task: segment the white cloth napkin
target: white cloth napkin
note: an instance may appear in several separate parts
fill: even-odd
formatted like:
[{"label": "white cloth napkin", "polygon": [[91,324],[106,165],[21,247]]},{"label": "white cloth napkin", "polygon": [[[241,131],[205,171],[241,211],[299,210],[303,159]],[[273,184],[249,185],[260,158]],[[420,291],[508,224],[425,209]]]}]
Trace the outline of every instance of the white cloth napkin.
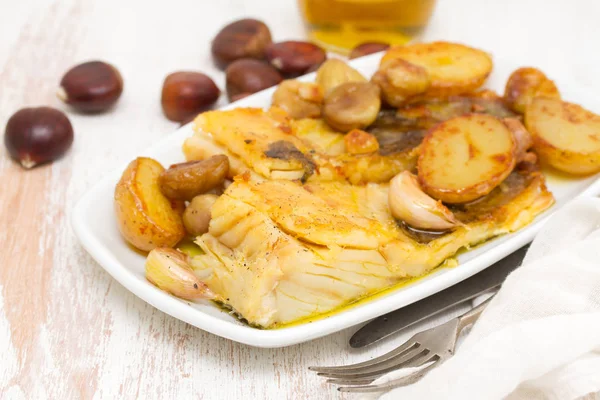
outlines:
[{"label": "white cloth napkin", "polygon": [[[549,399],[566,400],[579,398],[600,391],[600,199],[585,198],[576,200],[559,210],[544,226],[534,241],[521,267],[509,276],[503,286],[457,351],[456,355],[413,385],[393,390],[383,395],[380,399],[454,399],[458,400],[483,399],[487,400],[498,399],[522,400]],[[385,381],[402,375],[397,372],[382,377],[378,381]]]}]

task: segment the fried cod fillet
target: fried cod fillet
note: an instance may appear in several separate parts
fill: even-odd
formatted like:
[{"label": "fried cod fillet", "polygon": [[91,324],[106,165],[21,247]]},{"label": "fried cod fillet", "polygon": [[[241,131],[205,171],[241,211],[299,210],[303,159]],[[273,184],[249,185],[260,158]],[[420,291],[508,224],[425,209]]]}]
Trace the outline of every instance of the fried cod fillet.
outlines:
[{"label": "fried cod fillet", "polygon": [[192,258],[192,264],[196,273],[212,290],[226,300],[226,304],[252,325],[271,328],[327,312],[390,287],[407,278],[421,276],[456,254],[459,250],[520,228],[531,222],[535,216],[553,204],[554,200],[546,188],[543,177],[535,164],[521,163],[506,180],[489,194],[473,203],[451,207],[455,215],[465,225],[449,233],[435,234],[414,231],[393,219],[388,206],[388,184],[369,183],[360,187],[341,181],[294,181],[278,179],[255,179],[251,173],[238,176],[213,206],[209,231],[195,240],[205,253]]}]

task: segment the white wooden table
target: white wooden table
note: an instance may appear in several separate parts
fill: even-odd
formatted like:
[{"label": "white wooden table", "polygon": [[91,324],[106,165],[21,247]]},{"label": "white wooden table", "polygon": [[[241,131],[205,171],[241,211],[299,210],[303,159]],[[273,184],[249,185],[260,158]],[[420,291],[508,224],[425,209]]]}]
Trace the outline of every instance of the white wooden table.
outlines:
[{"label": "white wooden table", "polygon": [[[165,74],[180,69],[200,70],[212,76],[223,87],[223,74],[211,65],[209,46],[212,36],[228,21],[249,15],[266,21],[277,40],[303,38],[303,29],[294,0],[172,0],[167,2],[108,0],[0,0],[0,128],[2,132],[9,116],[21,107],[43,105],[64,108],[53,94],[63,72],[78,62],[97,58],[116,64],[125,79],[125,93],[113,112],[92,117],[68,112],[76,133],[73,149],[58,163],[26,172],[9,159],[3,146],[0,154],[0,398],[21,399],[136,398],[151,399],[188,398],[225,399],[340,399],[339,394],[306,369],[309,365],[347,363],[373,356],[397,343],[398,338],[363,352],[349,351],[347,341],[354,329],[290,348],[271,350],[256,349],[210,335],[157,311],[125,290],[97,265],[78,244],[69,225],[70,211],[77,199],[107,171],[137,156],[144,148],[178,128],[164,118],[158,101]],[[466,42],[504,57],[522,60],[523,65],[534,64],[556,79],[568,73],[586,85],[598,85],[597,71],[600,4],[593,0],[505,0],[501,1],[441,0],[424,39],[446,39]]]}]

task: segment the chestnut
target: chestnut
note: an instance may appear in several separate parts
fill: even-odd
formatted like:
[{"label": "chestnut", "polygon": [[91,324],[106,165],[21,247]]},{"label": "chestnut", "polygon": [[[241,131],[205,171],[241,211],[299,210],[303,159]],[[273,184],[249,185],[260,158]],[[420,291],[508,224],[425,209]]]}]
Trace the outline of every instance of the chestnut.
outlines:
[{"label": "chestnut", "polygon": [[30,169],[39,164],[52,161],[58,159],[71,147],[74,135],[71,123],[64,113],[56,109],[47,107],[21,109],[11,116],[7,123],[5,131],[4,142],[9,154],[25,168]]},{"label": "chestnut", "polygon": [[376,84],[368,82],[348,82],[340,85],[335,88],[325,97],[322,112],[323,117],[327,124],[338,131],[345,132],[355,129],[364,129],[375,121],[379,112],[381,107],[380,90]]},{"label": "chestnut", "polygon": [[231,96],[230,101],[233,102],[240,100],[251,95],[253,93],[241,93]]},{"label": "chestnut", "polygon": [[264,54],[266,46],[272,42],[270,30],[263,22],[255,19],[242,19],[231,23],[224,27],[215,37],[212,42],[211,50],[215,63],[219,68],[224,69],[231,63],[239,59],[245,58],[264,59]]},{"label": "chestnut", "polygon": [[268,45],[265,51],[267,60],[286,77],[291,78],[302,75],[322,64],[326,59],[326,54],[324,50],[318,46],[308,42],[296,41],[285,41],[283,42],[275,43]]},{"label": "chestnut", "polygon": [[289,116],[294,119],[313,118],[318,118],[321,114],[321,108],[323,101],[323,93],[321,88],[315,82],[302,82],[295,80],[286,80],[279,84],[272,97],[272,105],[281,108],[286,111]]},{"label": "chestnut", "polygon": [[163,85],[161,99],[161,103],[164,114],[170,120],[177,122],[182,122],[188,120],[213,105],[218,99],[220,95],[220,91],[212,79],[203,73],[186,71],[179,71],[169,74],[165,79]]},{"label": "chestnut", "polygon": [[322,89],[325,95],[326,95],[338,86],[344,83],[351,82],[365,82],[368,80],[359,72],[350,66],[345,62],[336,58],[330,59],[325,62],[318,68],[315,80]]},{"label": "chestnut", "polygon": [[387,50],[391,46],[387,43],[381,42],[366,42],[360,44],[353,48],[349,55],[349,59],[353,59],[357,58],[371,54]]},{"label": "chestnut", "polygon": [[123,80],[118,70],[113,66],[107,63],[100,61],[90,61],[76,66],[72,68],[62,77],[57,95],[61,100],[80,112],[93,113],[105,111],[115,104],[121,95],[123,88]]},{"label": "chestnut", "polygon": [[226,70],[226,88],[229,100],[239,97],[240,94],[252,94],[278,84],[282,81],[282,77],[276,69],[270,65],[264,62],[252,59],[244,59],[233,62]]},{"label": "chestnut", "polygon": [[427,70],[420,65],[414,64],[402,59],[396,59],[384,63],[372,77],[371,81],[379,86],[382,92],[382,96],[386,103],[393,107],[399,107],[417,96],[426,92],[430,86],[430,77]]}]

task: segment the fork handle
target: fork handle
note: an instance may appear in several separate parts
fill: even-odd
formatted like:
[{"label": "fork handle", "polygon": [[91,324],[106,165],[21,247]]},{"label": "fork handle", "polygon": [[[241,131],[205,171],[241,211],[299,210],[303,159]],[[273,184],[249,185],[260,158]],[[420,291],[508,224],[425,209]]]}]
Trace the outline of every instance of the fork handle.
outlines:
[{"label": "fork handle", "polygon": [[460,333],[463,329],[472,324],[476,322],[482,313],[495,295],[493,295],[480,304],[459,317],[458,332]]}]

